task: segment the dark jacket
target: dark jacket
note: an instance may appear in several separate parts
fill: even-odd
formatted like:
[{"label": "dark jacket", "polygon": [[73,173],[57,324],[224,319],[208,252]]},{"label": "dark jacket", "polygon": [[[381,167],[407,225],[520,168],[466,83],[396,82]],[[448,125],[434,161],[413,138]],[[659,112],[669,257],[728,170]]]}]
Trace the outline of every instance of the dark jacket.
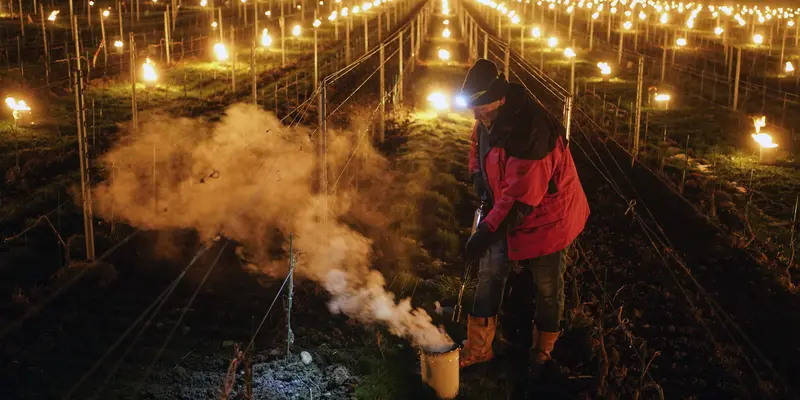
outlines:
[{"label": "dark jacket", "polygon": [[[511,260],[520,260],[540,257],[566,248],[583,229],[589,214],[588,202],[581,186],[565,135],[564,127],[528,95],[520,85],[511,84],[506,97],[506,101],[489,131],[477,120],[473,133],[469,165],[471,174],[480,173],[488,185],[493,207],[483,220],[492,232],[502,229],[506,231],[508,242],[508,255]],[[488,141],[481,146],[478,142],[481,137]]]}]

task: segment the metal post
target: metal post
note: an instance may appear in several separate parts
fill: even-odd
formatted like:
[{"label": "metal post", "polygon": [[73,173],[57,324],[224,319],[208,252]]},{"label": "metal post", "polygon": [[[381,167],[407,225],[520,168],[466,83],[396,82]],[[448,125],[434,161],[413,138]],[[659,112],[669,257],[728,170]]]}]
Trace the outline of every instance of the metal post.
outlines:
[{"label": "metal post", "polygon": [[403,30],[400,30],[398,38],[399,44],[399,56],[398,60],[399,66],[399,76],[397,94],[398,101],[397,102],[398,105],[402,105],[403,95],[403,91],[404,73],[403,66],[404,58],[403,47],[404,43],[403,38]]},{"label": "metal post", "polygon": [[348,15],[346,22],[345,31],[345,36],[346,40],[345,47],[345,64],[349,65],[351,62],[351,52],[350,37],[350,33],[352,25],[352,17]]},{"label": "metal post", "polygon": [[510,61],[511,39],[511,31],[510,26],[509,24],[508,35],[508,40],[505,46],[504,63],[504,72],[507,79],[508,79],[510,70]]},{"label": "metal post", "polygon": [[565,135],[568,142],[570,140],[571,132],[571,118],[573,103],[573,96],[571,95],[565,98],[564,108],[563,112],[564,118]]},{"label": "metal post", "polygon": [[484,59],[488,59],[488,32],[486,31],[484,31],[484,42],[483,57]]},{"label": "metal post", "polygon": [[779,73],[782,73],[784,70],[784,65],[785,45],[787,34],[787,30],[789,30],[785,27],[784,26],[781,45],[780,61],[779,66]]},{"label": "metal post", "polygon": [[25,38],[25,29],[23,19],[23,14],[24,14],[22,6],[22,0],[18,0],[19,6],[19,19],[21,32],[21,36]]},{"label": "metal post", "polygon": [[570,95],[573,96],[575,95],[575,63],[576,65],[575,58],[577,57],[571,57],[570,60],[571,61],[570,66]]},{"label": "metal post", "polygon": [[235,45],[235,31],[234,27],[230,27],[231,43],[231,63],[232,67],[231,72],[231,77],[232,91],[236,92],[236,69],[237,53]]},{"label": "metal post", "polygon": [[733,110],[737,110],[738,104],[739,90],[740,76],[741,68],[742,48],[737,46],[737,61],[735,81],[734,87],[734,91]]},{"label": "metal post", "polygon": [[[365,13],[363,17],[364,33],[364,50],[365,54],[369,52],[369,39],[368,24],[368,20],[366,15]],[[380,16],[378,19],[380,26]]]},{"label": "metal post", "polygon": [[571,13],[570,11],[569,22],[568,35],[568,39],[571,40],[572,39],[573,23],[575,11],[574,7]]},{"label": "metal post", "polygon": [[118,17],[120,36],[120,40],[124,42],[125,39],[123,27],[123,18],[121,6],[121,1],[119,0],[117,2],[117,7]]},{"label": "metal post", "polygon": [[50,81],[49,82],[50,73],[50,64],[49,49],[47,39],[47,34],[46,30],[45,17],[42,4],[39,4],[39,10],[41,22],[42,34],[45,58],[44,60],[45,62],[46,82],[49,87]]},{"label": "metal post", "polygon": [[[593,44],[594,24],[594,20],[590,15],[589,17],[590,21],[589,36],[589,50],[592,51],[593,49]],[[592,13],[591,9],[589,12]]]},{"label": "metal post", "polygon": [[164,14],[164,26],[165,30],[164,34],[165,40],[165,47],[166,53],[167,65],[171,65],[171,56],[170,33],[170,7],[171,6],[167,5],[166,10]]},{"label": "metal post", "polygon": [[624,28],[621,27],[620,32],[620,36],[618,52],[618,64],[620,64],[621,66],[623,55],[624,35]]},{"label": "metal post", "polygon": [[635,107],[635,120],[632,157],[632,163],[635,161],[639,153],[641,121],[641,110],[643,95],[644,67],[644,57],[640,55],[639,57],[638,64],[637,91]]},{"label": "metal post", "polygon": [[256,40],[254,39],[251,44],[250,61],[250,66],[252,78],[252,89],[253,105],[258,107],[257,98],[257,76],[256,69],[255,56]]},{"label": "metal post", "polygon": [[379,24],[378,23],[379,44],[380,48],[379,52],[380,62],[379,93],[380,99],[380,113],[379,120],[378,143],[383,143],[385,134],[385,47],[381,39],[382,36],[380,18],[378,18]]},{"label": "metal post", "polygon": [[287,291],[288,291],[287,314],[287,357],[291,352],[291,346],[293,342],[294,335],[291,326],[291,313],[293,298],[293,275],[295,263],[295,258],[293,250],[293,233],[290,233],[289,240],[289,253],[290,261],[289,259],[288,286]]},{"label": "metal post", "polygon": [[664,41],[662,57],[661,76],[661,82],[665,82],[666,70],[667,49],[668,47],[668,35],[665,30],[664,37]]},{"label": "metal post", "polygon": [[136,97],[136,49],[135,44],[134,35],[131,31],[129,34],[130,62],[131,95],[132,112],[132,116],[133,130],[136,131],[138,130],[138,113]]},{"label": "metal post", "polygon": [[314,38],[313,43],[314,49],[314,90],[316,91],[319,85],[319,67],[318,62],[319,64],[318,57],[318,32],[317,28],[313,28]]},{"label": "metal post", "polygon": [[286,67],[286,62],[285,39],[285,33],[286,29],[284,15],[284,1],[280,0],[280,14],[279,23],[281,30],[281,63],[282,67]]},{"label": "metal post", "polygon": [[91,261],[95,259],[95,253],[92,210],[91,197],[91,190],[88,186],[88,155],[86,137],[86,128],[84,114],[83,83],[80,70],[76,69],[74,73],[75,108],[76,118],[76,122],[79,150],[79,161],[81,177],[81,199],[83,211],[86,258]]}]

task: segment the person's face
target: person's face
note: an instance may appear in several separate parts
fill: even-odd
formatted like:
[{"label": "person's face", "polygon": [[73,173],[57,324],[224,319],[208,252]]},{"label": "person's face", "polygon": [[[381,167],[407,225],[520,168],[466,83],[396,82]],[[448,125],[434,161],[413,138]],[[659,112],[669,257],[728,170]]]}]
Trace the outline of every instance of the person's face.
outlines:
[{"label": "person's face", "polygon": [[499,112],[500,107],[504,104],[506,98],[503,98],[494,102],[483,105],[471,107],[470,108],[473,112],[476,119],[481,121],[485,125],[489,125],[497,116]]}]

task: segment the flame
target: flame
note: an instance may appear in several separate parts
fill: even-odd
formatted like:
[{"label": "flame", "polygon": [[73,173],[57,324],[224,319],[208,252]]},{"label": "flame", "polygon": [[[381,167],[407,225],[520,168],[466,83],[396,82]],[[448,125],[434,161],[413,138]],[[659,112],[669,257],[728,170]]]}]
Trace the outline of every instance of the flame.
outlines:
[{"label": "flame", "polygon": [[435,109],[440,110],[445,110],[449,108],[449,102],[447,98],[443,93],[439,92],[435,92],[428,95],[427,99],[432,105]]},{"label": "flame", "polygon": [[145,58],[147,59],[143,65],[143,79],[147,82],[153,82],[157,80],[157,75],[155,70],[154,65],[149,58]]},{"label": "flame", "polygon": [[117,40],[114,42],[114,46],[117,48],[122,48],[123,46],[123,42],[119,40]]},{"label": "flame", "polygon": [[608,63],[606,62],[599,62],[598,61],[597,66],[601,71],[602,76],[603,75],[607,75],[611,74],[611,69]]},{"label": "flame", "polygon": [[766,126],[766,119],[765,115],[760,117],[755,117],[753,118],[755,129],[757,134],[759,133],[761,128]]},{"label": "flame", "polygon": [[15,98],[11,97],[6,97],[5,102],[9,108],[16,112],[17,111],[30,111],[31,109],[26,103],[24,100],[19,100],[18,102]]},{"label": "flame", "polygon": [[271,37],[268,33],[268,29],[264,28],[261,35],[261,45],[264,47],[270,47],[272,42],[272,38]]},{"label": "flame", "polygon": [[447,50],[443,49],[439,49],[438,51],[438,55],[440,59],[444,61],[448,61],[450,58],[450,52]]},{"label": "flame", "polygon": [[793,64],[789,61],[788,60],[785,64],[785,70],[787,73],[792,72],[796,69],[794,68]]},{"label": "flame", "polygon": [[656,93],[655,98],[656,101],[669,101],[671,98],[672,97],[668,94],[660,94]]},{"label": "flame", "polygon": [[52,11],[48,17],[48,20],[50,21],[54,21],[56,20],[56,16],[61,12],[58,10],[54,10],[56,11]]},{"label": "flame", "polygon": [[216,43],[213,48],[214,51],[216,55],[218,61],[224,61],[228,60],[229,56],[224,44],[220,43]]},{"label": "flame", "polygon": [[774,144],[772,138],[769,134],[765,133],[757,133],[751,135],[756,142],[763,148],[774,148],[779,146],[775,142]]}]

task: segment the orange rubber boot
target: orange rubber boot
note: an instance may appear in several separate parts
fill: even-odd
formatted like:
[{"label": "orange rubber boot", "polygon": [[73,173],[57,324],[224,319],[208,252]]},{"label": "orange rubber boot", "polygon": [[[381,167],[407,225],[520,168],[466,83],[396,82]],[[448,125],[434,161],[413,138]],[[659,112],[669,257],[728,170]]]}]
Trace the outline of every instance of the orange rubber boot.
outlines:
[{"label": "orange rubber boot", "polygon": [[468,318],[467,339],[460,354],[459,364],[460,368],[465,368],[474,364],[486,362],[494,358],[492,347],[498,321],[497,316],[491,317],[473,317],[471,314]]},{"label": "orange rubber boot", "polygon": [[534,325],[533,338],[533,345],[532,362],[540,365],[552,359],[550,354],[553,350],[556,342],[560,335],[560,332],[548,332],[540,331]]}]

